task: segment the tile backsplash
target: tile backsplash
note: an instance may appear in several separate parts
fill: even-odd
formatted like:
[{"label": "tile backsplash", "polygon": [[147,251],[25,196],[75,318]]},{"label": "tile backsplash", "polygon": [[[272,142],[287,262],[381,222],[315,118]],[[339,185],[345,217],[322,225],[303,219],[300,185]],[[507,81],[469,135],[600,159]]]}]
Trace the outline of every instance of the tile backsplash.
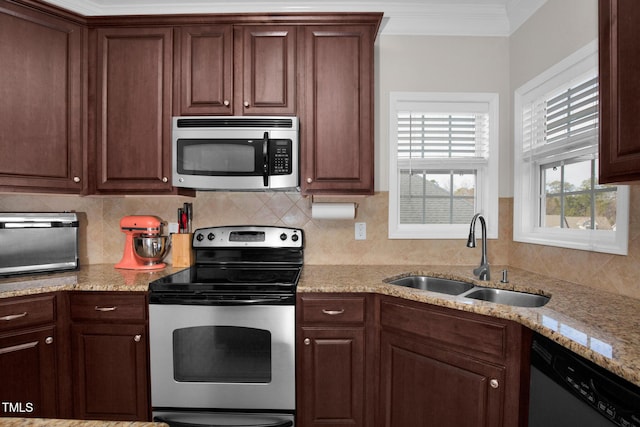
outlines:
[{"label": "tile backsplash", "polygon": [[[445,240],[410,240],[388,239],[387,225],[388,213],[388,192],[379,192],[373,196],[344,199],[358,204],[355,220],[320,220],[311,218],[311,200],[297,193],[227,192],[198,192],[195,198],[172,196],[83,197],[58,195],[0,194],[0,211],[76,211],[80,219],[80,262],[84,264],[115,263],[119,261],[124,247],[124,235],[119,229],[120,218],[126,215],[156,215],[168,222],[176,222],[176,210],[186,201],[194,204],[193,228],[221,225],[278,225],[302,228],[306,236],[305,264],[395,264],[418,265],[476,265],[480,258],[480,248],[470,249],[465,246],[466,238]],[[633,218],[633,212],[640,212],[640,207],[634,208],[638,203],[639,192],[632,188],[632,200],[629,255],[625,257],[512,242],[512,216],[513,198],[500,199],[500,218],[499,239],[488,241],[489,261],[495,265],[508,265],[634,297],[640,298],[640,281],[635,280],[640,274],[640,225]],[[367,240],[355,240],[354,222],[366,222]],[[170,253],[165,261],[170,262]]]}]

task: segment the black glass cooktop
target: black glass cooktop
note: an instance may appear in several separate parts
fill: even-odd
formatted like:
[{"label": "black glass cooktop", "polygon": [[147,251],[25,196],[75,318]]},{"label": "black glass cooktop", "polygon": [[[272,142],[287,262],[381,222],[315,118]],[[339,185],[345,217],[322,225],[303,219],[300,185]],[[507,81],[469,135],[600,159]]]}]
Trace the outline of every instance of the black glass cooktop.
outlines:
[{"label": "black glass cooktop", "polygon": [[223,299],[227,301],[233,300],[244,301],[252,300],[259,301],[269,298],[293,298],[302,267],[298,266],[277,267],[269,266],[206,266],[192,267],[154,281],[149,284],[150,296],[150,303],[197,303],[197,301],[208,300],[214,301]]}]

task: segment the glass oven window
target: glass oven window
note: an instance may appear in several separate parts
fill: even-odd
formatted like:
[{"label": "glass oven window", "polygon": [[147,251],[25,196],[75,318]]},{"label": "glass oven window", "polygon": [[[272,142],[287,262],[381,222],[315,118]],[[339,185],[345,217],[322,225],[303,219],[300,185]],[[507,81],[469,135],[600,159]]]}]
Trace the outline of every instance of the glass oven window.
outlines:
[{"label": "glass oven window", "polygon": [[200,326],[173,330],[173,345],[174,379],[179,382],[245,383],[271,383],[271,333],[267,330],[252,328],[229,326]]}]

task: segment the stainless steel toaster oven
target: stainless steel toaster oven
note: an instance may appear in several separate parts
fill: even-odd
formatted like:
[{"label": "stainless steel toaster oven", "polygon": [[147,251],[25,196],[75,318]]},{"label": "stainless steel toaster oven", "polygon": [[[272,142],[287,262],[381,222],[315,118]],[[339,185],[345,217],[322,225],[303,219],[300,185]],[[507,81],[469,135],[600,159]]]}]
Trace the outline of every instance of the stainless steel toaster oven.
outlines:
[{"label": "stainless steel toaster oven", "polygon": [[17,213],[0,212],[0,276],[67,270],[72,270],[78,268],[78,219],[76,213],[41,212]]}]

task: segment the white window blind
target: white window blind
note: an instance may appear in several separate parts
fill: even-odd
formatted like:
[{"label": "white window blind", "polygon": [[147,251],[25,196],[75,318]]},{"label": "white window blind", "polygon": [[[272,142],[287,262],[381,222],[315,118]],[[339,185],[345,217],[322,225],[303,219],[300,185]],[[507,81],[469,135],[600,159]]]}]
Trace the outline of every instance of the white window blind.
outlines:
[{"label": "white window blind", "polygon": [[539,161],[545,158],[558,157],[568,154],[573,157],[582,153],[596,153],[598,148],[598,76],[568,85],[559,90],[541,97],[523,106],[523,157]]}]

